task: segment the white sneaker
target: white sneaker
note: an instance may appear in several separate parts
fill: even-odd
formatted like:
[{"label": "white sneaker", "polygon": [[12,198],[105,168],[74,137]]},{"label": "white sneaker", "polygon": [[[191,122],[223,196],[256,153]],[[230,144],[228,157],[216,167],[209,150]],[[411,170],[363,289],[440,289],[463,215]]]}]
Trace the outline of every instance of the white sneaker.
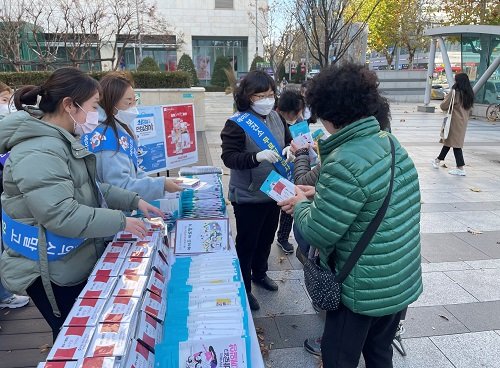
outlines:
[{"label": "white sneaker", "polygon": [[8,308],[13,309],[22,307],[28,304],[30,300],[30,298],[26,296],[22,296],[14,294],[12,296],[8,298],[1,301],[0,302],[0,309],[4,308]]},{"label": "white sneaker", "polygon": [[438,169],[441,161],[437,159],[433,159],[432,161],[431,159],[432,166],[436,169]]},{"label": "white sneaker", "polygon": [[448,172],[450,175],[461,176],[466,176],[466,174],[465,170],[456,168],[454,169],[448,171]]}]

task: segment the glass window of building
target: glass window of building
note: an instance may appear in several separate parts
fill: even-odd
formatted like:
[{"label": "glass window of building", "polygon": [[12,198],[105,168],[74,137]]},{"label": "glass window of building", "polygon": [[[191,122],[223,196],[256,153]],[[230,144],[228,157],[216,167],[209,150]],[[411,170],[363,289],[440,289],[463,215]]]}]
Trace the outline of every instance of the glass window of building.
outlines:
[{"label": "glass window of building", "polygon": [[215,9],[233,9],[233,0],[215,0]]},{"label": "glass window of building", "polygon": [[192,42],[193,48],[193,59],[200,84],[205,85],[209,85],[213,72],[215,61],[218,57],[227,57],[229,60],[238,78],[248,71],[248,42],[247,38],[237,38],[223,37],[217,38],[197,37],[193,37]]}]

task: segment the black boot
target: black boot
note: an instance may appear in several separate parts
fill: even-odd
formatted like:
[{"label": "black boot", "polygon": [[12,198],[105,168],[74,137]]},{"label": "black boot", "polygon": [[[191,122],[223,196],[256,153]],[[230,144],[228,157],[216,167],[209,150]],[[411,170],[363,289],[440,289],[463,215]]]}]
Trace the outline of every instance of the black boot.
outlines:
[{"label": "black boot", "polygon": [[252,278],[254,283],[259,286],[267,290],[272,291],[276,291],[278,290],[278,286],[276,282],[275,282],[266,275],[266,276],[263,277],[265,278],[259,279]]},{"label": "black boot", "polygon": [[260,305],[256,298],[255,297],[252,293],[247,293],[248,301],[249,301],[249,305],[251,310],[256,311],[260,309]]}]

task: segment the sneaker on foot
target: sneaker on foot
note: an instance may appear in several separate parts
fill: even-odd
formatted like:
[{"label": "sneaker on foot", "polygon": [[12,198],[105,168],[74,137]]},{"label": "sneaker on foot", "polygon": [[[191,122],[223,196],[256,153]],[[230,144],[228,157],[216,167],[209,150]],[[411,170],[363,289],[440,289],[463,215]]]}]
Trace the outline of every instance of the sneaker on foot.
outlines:
[{"label": "sneaker on foot", "polygon": [[286,254],[291,254],[294,252],[294,248],[292,244],[287,240],[283,241],[279,241],[278,239],[277,243]]},{"label": "sneaker on foot", "polygon": [[432,161],[431,159],[432,166],[436,169],[438,169],[441,161],[438,159],[433,159]]},{"label": "sneaker on foot", "polygon": [[317,337],[319,338],[310,338],[305,340],[303,345],[306,351],[312,354],[317,356],[321,356],[321,337]]},{"label": "sneaker on foot", "polygon": [[8,308],[13,309],[22,307],[28,304],[30,300],[30,298],[26,296],[22,296],[14,294],[12,296],[1,301],[0,302],[0,308]]},{"label": "sneaker on foot", "polygon": [[448,171],[448,172],[450,175],[459,176],[466,176],[466,174],[465,170],[456,168],[454,169]]},{"label": "sneaker on foot", "polygon": [[255,297],[252,293],[248,293],[247,295],[249,303],[250,309],[254,311],[256,311],[260,309],[260,305],[256,298]]}]

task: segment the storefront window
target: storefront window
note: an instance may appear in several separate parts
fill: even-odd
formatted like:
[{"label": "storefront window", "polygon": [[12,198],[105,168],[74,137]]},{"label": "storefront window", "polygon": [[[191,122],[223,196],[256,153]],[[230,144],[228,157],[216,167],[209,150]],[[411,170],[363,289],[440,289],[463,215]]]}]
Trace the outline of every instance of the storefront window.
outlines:
[{"label": "storefront window", "polygon": [[[149,48],[147,46],[142,48],[142,54],[143,58],[150,57],[154,59],[157,63],[161,71],[175,71],[177,66],[177,55],[176,50],[169,50],[157,48]],[[139,47],[127,47],[125,50],[123,59],[120,63],[120,68],[128,70],[136,70],[136,62],[139,58]]]},{"label": "storefront window", "polygon": [[199,38],[193,37],[193,59],[200,84],[205,85],[209,85],[213,72],[214,64],[217,58],[223,56],[229,59],[238,77],[248,71],[248,43],[247,39],[223,38],[212,39],[204,38]]}]

